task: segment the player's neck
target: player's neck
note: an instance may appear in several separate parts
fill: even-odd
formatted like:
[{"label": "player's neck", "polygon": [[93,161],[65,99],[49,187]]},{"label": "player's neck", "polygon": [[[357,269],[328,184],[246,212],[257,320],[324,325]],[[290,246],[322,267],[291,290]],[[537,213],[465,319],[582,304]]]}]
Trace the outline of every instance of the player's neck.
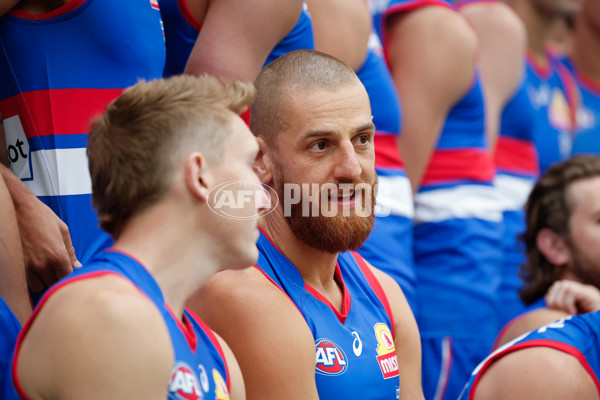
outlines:
[{"label": "player's neck", "polygon": [[596,82],[600,82],[600,33],[593,31],[595,30],[584,21],[580,20],[576,26],[576,39],[574,49],[572,55],[573,60],[579,72],[586,77]]},{"label": "player's neck", "polygon": [[333,284],[337,285],[334,279],[335,268],[337,263],[338,253],[330,253],[321,251],[310,246],[296,236],[292,231],[289,225],[281,214],[276,211],[268,215],[261,224],[261,228],[282,253],[292,262],[299,272],[306,283],[317,290],[320,288],[329,288]]},{"label": "player's neck", "polygon": [[203,257],[210,244],[202,241],[202,236],[197,234],[197,229],[194,225],[195,218],[191,218],[178,210],[176,205],[162,204],[145,211],[140,215],[132,217],[115,243],[114,248],[131,255],[140,261],[152,275],[160,287],[166,302],[177,316],[182,315],[186,299],[204,283],[208,280],[217,269],[216,263],[209,257]]}]

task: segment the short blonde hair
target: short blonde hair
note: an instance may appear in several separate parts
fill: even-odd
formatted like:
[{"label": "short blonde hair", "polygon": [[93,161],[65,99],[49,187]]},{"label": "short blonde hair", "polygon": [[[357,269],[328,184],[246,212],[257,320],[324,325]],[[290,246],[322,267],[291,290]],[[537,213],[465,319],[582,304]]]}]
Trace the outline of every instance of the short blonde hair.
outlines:
[{"label": "short blonde hair", "polygon": [[218,163],[223,151],[223,141],[228,135],[233,117],[247,109],[254,96],[253,84],[238,82],[224,83],[208,75],[197,77],[182,75],[148,82],[142,80],[127,90],[107,106],[105,112],[94,123],[89,135],[87,151],[92,185],[92,200],[100,220],[100,226],[114,238],[118,237],[128,219],[135,214],[160,200],[170,187],[171,178],[180,162],[192,151],[199,150],[211,162]]}]

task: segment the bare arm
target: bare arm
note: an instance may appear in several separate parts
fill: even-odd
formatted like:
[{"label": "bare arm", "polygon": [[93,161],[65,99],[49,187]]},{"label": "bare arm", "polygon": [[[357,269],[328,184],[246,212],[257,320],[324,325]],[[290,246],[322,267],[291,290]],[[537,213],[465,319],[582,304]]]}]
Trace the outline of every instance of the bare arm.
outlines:
[{"label": "bare arm", "polygon": [[165,400],[174,362],[171,340],[165,324],[157,308],[129,282],[121,278],[109,276],[70,284],[53,295],[44,306],[25,337],[18,359],[18,373],[22,386],[31,400],[55,398],[67,400],[76,399],[148,399]]},{"label": "bare arm", "polygon": [[381,271],[371,266],[373,272],[379,281],[386,294],[391,307],[394,320],[395,337],[394,338],[399,368],[399,373],[401,382],[400,387],[400,400],[420,399],[424,399],[421,383],[421,345],[418,328],[414,317],[401,289],[393,279]]},{"label": "bare arm", "polygon": [[415,191],[420,187],[422,179],[448,113],[454,104],[466,93],[473,81],[477,44],[477,37],[462,16],[454,11],[438,6],[429,6],[390,17],[386,25],[390,41],[387,45],[390,67],[403,107],[403,130],[399,140],[400,150],[404,160],[406,170]]},{"label": "bare arm", "polygon": [[76,257],[67,226],[54,212],[33,195],[21,180],[3,165],[0,165],[0,174],[4,180],[9,191],[15,208],[19,229],[26,271],[27,281],[31,289],[35,292],[41,291],[72,271],[72,267],[77,267],[81,265]]},{"label": "bare arm", "polygon": [[188,301],[188,307],[205,320],[207,324],[223,337],[230,346],[238,361],[244,377],[247,398],[265,400],[273,399],[300,400],[318,399],[315,378],[315,343],[309,328],[299,311],[286,295],[267,280],[261,272],[252,267],[241,271],[223,271],[218,273],[198,292]]},{"label": "bare arm", "polygon": [[367,51],[367,46],[371,28],[371,18],[367,5],[361,0],[311,0],[307,2],[312,18],[316,50],[329,54],[341,60],[356,71],[360,68],[364,61]]},{"label": "bare arm", "polygon": [[225,341],[219,335],[215,333],[223,350],[228,368],[230,380],[230,400],[245,400],[246,398],[243,376],[238,363],[232,351]]},{"label": "bare arm", "polygon": [[0,229],[0,277],[0,297],[3,298],[22,324],[27,320],[32,310],[26,283],[22,249],[19,234],[19,229],[12,200],[1,176],[0,177],[0,221],[2,221],[2,229]]},{"label": "bare arm", "polygon": [[253,81],[262,67],[269,54],[276,44],[292,30],[299,18],[303,3],[299,0],[210,0],[201,30],[187,63],[185,73],[197,75],[205,73],[232,80]]},{"label": "bare arm", "polygon": [[523,75],[523,61],[525,56],[526,42],[526,32],[523,24],[517,15],[505,4],[499,2],[472,3],[462,8],[462,12],[469,20],[477,32],[480,44],[480,57],[481,73],[486,104],[486,127],[490,150],[494,148],[499,133],[501,113],[504,107],[517,90]]},{"label": "bare arm", "polygon": [[501,358],[492,364],[482,377],[475,393],[475,400],[526,399],[543,399],[548,400],[571,399],[598,399],[597,390],[592,379],[576,358],[558,350],[541,347],[536,347],[516,351]]}]

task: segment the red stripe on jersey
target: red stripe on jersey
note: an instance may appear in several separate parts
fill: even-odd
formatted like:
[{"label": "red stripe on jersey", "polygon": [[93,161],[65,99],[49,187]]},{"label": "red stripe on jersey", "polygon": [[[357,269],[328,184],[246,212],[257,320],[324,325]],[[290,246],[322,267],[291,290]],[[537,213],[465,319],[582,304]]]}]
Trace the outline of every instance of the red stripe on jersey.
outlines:
[{"label": "red stripe on jersey", "polygon": [[499,169],[517,173],[525,173],[532,176],[539,176],[538,154],[534,143],[530,141],[504,136],[498,138],[494,156],[495,165]]},{"label": "red stripe on jersey", "polygon": [[374,139],[375,149],[375,163],[376,167],[387,168],[400,169],[404,170],[404,164],[399,153],[397,141],[398,136],[391,134],[383,134],[375,133]]},{"label": "red stripe on jersey", "polygon": [[396,338],[395,337],[395,325],[393,316],[389,302],[388,298],[379,281],[375,276],[370,268],[367,264],[365,260],[357,253],[353,251],[352,254],[368,282],[382,304],[390,320],[392,337]]},{"label": "red stripe on jersey", "polygon": [[107,104],[123,92],[123,89],[52,89],[38,91],[24,92],[0,101],[0,110],[4,119],[11,117],[18,114],[21,120],[27,138],[38,136],[69,134],[80,134],[89,132],[92,119],[103,112]]},{"label": "red stripe on jersey", "polygon": [[202,25],[192,14],[190,10],[186,0],[178,0],[178,5],[181,13],[183,17],[195,30],[199,32],[201,29]]},{"label": "red stripe on jersey", "polygon": [[426,186],[429,185],[450,184],[454,182],[465,181],[472,181],[485,183],[492,182],[495,174],[495,169],[491,158],[486,149],[469,148],[471,149],[445,150],[437,150],[432,156],[428,167],[423,179],[422,185]]}]

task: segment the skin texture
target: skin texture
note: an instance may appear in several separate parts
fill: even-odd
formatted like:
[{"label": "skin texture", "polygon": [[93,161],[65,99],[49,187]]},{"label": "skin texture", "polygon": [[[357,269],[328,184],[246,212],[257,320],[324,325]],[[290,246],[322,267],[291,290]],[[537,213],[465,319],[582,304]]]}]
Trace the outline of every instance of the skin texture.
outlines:
[{"label": "skin texture", "polygon": [[203,25],[187,63],[185,73],[196,75],[207,73],[228,80],[254,81],[267,57],[276,44],[291,31],[299,18],[302,7],[302,1],[298,0],[186,0],[194,17]]},{"label": "skin texture", "polygon": [[[257,268],[252,267],[239,271],[221,271],[190,300],[190,307],[201,315],[230,344],[244,374],[248,399],[318,399],[315,381],[315,339],[300,312],[284,293],[274,285]],[[275,185],[275,170],[284,171],[290,181],[322,184],[355,181],[360,178],[368,182],[375,178],[373,141],[374,129],[372,124],[368,97],[363,87],[357,83],[332,91],[303,92],[286,100],[288,127],[277,136],[277,149],[272,148],[259,138],[260,152],[255,167],[262,183]],[[261,222],[261,227],[298,270],[305,281],[327,299],[338,310],[342,309],[342,289],[333,277],[338,253],[328,253],[312,248],[295,236],[284,218],[281,204]],[[396,343],[402,381],[401,399],[422,398],[420,383],[420,345],[416,323],[400,289],[392,279],[373,268],[390,301],[396,325]],[[265,352],[265,343],[270,344]]]},{"label": "skin texture", "polygon": [[354,0],[350,1],[340,0],[312,0],[307,2],[311,15],[315,40],[315,49],[331,55],[342,61],[356,71],[360,68],[364,61],[367,50],[367,45],[371,28],[371,17],[367,6],[363,0]]},{"label": "skin texture", "polygon": [[[84,392],[87,399],[164,399],[170,382],[174,360],[172,343],[162,315],[152,302],[127,280],[119,276],[109,275],[77,281],[58,289],[42,307],[24,339],[18,358],[18,376],[24,390],[31,399],[78,399]],[[258,151],[256,140],[243,121],[232,113],[231,131],[223,144],[225,151],[220,162],[211,164],[201,153],[192,149],[174,168],[171,186],[161,200],[129,218],[113,248],[137,258],[152,275],[160,287],[166,302],[177,317],[182,318],[185,300],[217,271],[226,267],[240,267],[253,263],[258,255],[255,244],[258,235],[255,217],[217,225],[224,218],[208,208],[209,192],[221,183],[230,180],[259,182],[251,167]],[[221,340],[231,378],[231,399],[245,400],[244,384],[239,367],[229,347]],[[251,201],[242,211],[253,217],[259,212]]]},{"label": "skin texture", "polygon": [[386,22],[386,30],[389,37],[388,56],[390,67],[403,107],[403,131],[398,143],[408,176],[415,191],[419,188],[435,145],[439,138],[443,124],[450,109],[468,90],[473,80],[478,41],[475,33],[462,16],[453,11],[443,7],[429,6],[405,13],[392,15]]},{"label": "skin texture", "polygon": [[499,131],[501,114],[504,107],[517,90],[523,77],[523,60],[525,55],[526,33],[523,25],[516,14],[505,4],[498,2],[482,2],[469,4],[461,8],[461,12],[465,15],[477,33],[480,45],[479,59],[486,107],[486,126],[489,144],[492,151],[495,145]]},{"label": "skin texture", "polygon": [[17,220],[10,195],[2,178],[0,176],[0,220],[2,220],[2,228],[0,231],[0,265],[2,278],[0,281],[0,295],[6,302],[22,324],[24,323],[31,313],[32,309],[30,302],[26,284],[24,264],[22,256],[20,239]]},{"label": "skin texture", "polygon": [[537,347],[515,351],[495,361],[483,375],[475,393],[475,400],[518,399],[547,399],[556,400],[570,398],[592,400],[598,399],[597,389],[592,379],[576,358],[558,350],[541,347]]}]

